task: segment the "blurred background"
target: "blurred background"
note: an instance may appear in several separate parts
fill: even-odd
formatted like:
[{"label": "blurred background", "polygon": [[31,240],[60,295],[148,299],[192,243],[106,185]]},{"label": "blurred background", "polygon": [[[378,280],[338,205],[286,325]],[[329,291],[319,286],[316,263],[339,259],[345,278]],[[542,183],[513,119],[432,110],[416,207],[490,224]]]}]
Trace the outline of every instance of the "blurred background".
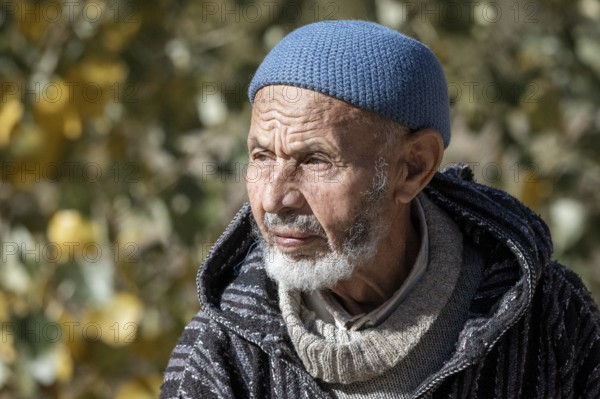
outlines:
[{"label": "blurred background", "polygon": [[443,164],[462,161],[472,165],[477,181],[507,190],[542,215],[554,233],[555,257],[579,273],[596,298],[600,298],[600,0],[494,1],[300,0],[236,1],[138,0],[0,1],[0,398],[156,398],[168,357],[184,327],[199,308],[194,276],[208,249],[246,198],[243,173],[246,160],[245,144],[250,108],[245,93],[253,72],[268,50],[295,27],[318,20],[356,18],[376,21],[422,40],[437,54],[445,68],[452,105],[453,137]]}]

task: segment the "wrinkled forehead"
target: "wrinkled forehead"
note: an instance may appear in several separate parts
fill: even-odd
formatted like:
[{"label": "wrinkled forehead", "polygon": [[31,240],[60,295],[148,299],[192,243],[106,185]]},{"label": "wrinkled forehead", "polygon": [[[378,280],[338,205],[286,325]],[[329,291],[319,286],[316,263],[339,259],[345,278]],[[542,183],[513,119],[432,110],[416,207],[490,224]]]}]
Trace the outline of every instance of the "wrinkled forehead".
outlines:
[{"label": "wrinkled forehead", "polygon": [[365,111],[343,101],[312,90],[286,85],[270,85],[264,87],[257,91],[253,106],[253,119],[262,119],[277,113],[282,113],[289,117],[305,117],[325,123],[339,124],[354,121],[364,116]]}]

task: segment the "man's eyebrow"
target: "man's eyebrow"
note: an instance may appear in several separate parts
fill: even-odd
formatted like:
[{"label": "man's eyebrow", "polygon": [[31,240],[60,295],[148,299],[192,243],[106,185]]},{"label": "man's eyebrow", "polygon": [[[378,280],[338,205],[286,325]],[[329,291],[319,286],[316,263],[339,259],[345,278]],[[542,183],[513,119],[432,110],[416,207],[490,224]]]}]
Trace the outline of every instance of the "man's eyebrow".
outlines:
[{"label": "man's eyebrow", "polygon": [[257,137],[250,137],[249,136],[247,146],[248,144],[248,148],[252,148],[261,147],[261,145]]},{"label": "man's eyebrow", "polygon": [[311,142],[302,147],[297,150],[298,153],[306,154],[307,153],[322,152],[326,152],[326,153],[331,151],[331,149],[327,146],[320,142]]}]

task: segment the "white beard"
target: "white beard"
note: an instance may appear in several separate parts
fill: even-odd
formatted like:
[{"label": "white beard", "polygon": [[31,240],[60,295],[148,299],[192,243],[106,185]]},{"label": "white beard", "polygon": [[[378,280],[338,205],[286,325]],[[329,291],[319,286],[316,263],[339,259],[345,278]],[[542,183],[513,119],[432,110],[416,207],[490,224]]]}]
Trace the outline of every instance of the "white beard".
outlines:
[{"label": "white beard", "polygon": [[[311,256],[298,257],[294,259],[278,250],[276,246],[268,243],[261,235],[255,225],[255,232],[262,250],[266,271],[268,275],[280,284],[291,290],[310,291],[331,288],[341,281],[348,279],[359,266],[366,264],[374,258],[381,242],[388,232],[390,223],[382,214],[380,205],[385,196],[387,189],[387,175],[378,167],[374,181],[370,190],[364,194],[364,200],[357,212],[353,222],[344,239],[341,250],[335,250],[329,241],[328,248]],[[266,227],[273,226],[288,226],[297,230],[308,232],[322,237],[326,237],[324,230],[313,215],[294,215],[282,216],[266,213],[264,222]]]},{"label": "white beard", "polygon": [[349,278],[352,274],[357,263],[351,263],[347,255],[331,252],[324,256],[315,258],[304,258],[297,260],[293,260],[288,257],[272,246],[263,246],[263,255],[265,259],[265,268],[269,276],[281,285],[293,290],[309,291],[322,289],[333,286],[338,282]]}]

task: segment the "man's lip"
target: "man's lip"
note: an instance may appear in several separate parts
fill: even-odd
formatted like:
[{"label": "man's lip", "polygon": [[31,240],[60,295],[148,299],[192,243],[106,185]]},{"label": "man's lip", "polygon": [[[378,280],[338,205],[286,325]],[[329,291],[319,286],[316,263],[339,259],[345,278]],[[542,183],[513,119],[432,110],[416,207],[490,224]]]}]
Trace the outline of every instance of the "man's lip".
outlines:
[{"label": "man's lip", "polygon": [[309,237],[316,237],[316,235],[308,233],[297,232],[293,231],[284,231],[270,230],[271,234],[278,237],[287,238],[301,239]]},{"label": "man's lip", "polygon": [[308,244],[314,240],[322,237],[317,235],[298,232],[283,232],[271,231],[274,243],[278,246],[284,248],[294,248],[303,246]]}]

